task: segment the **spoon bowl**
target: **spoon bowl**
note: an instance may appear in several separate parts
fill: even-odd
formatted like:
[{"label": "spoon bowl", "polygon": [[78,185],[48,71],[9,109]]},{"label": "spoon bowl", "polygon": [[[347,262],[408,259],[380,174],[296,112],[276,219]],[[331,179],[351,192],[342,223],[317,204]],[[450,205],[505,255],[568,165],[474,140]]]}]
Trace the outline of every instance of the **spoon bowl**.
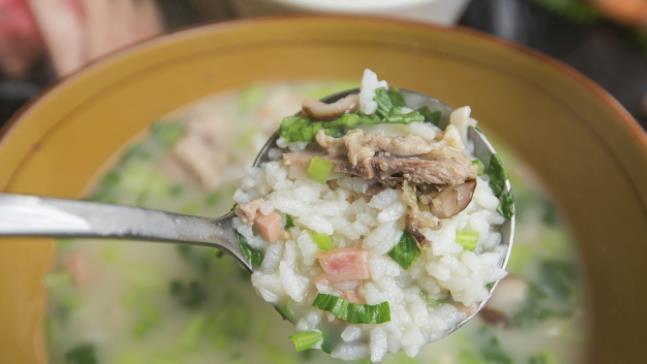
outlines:
[{"label": "spoon bowl", "polygon": [[[64,238],[99,238],[165,242],[170,243],[209,246],[218,248],[228,252],[249,271],[254,271],[250,260],[241,249],[231,220],[235,217],[233,210],[218,218],[214,219],[134,207],[29,195],[7,194],[0,194],[0,236],[34,236]],[[440,126],[445,127],[449,122],[449,117],[453,109],[439,100],[410,90],[400,89],[407,105],[414,109],[424,106],[441,113]],[[486,166],[497,152],[482,132],[475,128],[469,128],[468,137],[473,144],[475,156]],[[498,226],[506,252],[500,266],[505,269],[513,244],[515,216]],[[258,166],[270,160],[269,151],[276,146],[279,133],[275,132],[264,145],[256,156],[253,165]],[[442,336],[447,336],[473,318],[482,308],[493,294],[498,281],[489,287],[488,297],[479,303],[478,307],[470,309],[465,318]],[[321,101],[328,103],[334,102],[350,94],[359,93],[359,89],[351,89],[324,97]],[[510,182],[506,179],[504,191],[509,193],[511,189]]]}]

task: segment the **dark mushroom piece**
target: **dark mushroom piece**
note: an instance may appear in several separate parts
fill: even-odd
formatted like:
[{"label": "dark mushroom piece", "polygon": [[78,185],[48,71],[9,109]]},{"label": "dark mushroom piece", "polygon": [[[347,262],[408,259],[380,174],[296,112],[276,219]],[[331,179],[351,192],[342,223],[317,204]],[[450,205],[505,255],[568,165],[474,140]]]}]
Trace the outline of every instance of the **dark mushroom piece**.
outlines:
[{"label": "dark mushroom piece", "polygon": [[439,192],[433,193],[431,194],[432,200],[430,211],[433,215],[439,218],[449,218],[463,211],[468,205],[472,199],[476,184],[476,180],[472,179],[458,185],[445,188]]},{"label": "dark mushroom piece", "polygon": [[357,110],[359,106],[359,98],[357,94],[351,94],[333,103],[329,104],[317,100],[309,99],[304,100],[302,104],[302,110],[305,115],[314,120],[329,121],[337,118],[348,112],[352,112]]}]

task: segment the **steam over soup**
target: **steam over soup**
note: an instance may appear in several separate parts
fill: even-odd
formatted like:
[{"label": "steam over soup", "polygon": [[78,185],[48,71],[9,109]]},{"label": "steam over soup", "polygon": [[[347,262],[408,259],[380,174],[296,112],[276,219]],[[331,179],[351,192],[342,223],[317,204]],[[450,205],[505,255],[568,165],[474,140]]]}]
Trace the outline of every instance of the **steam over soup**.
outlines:
[{"label": "steam over soup", "polygon": [[[276,301],[278,310],[258,297],[246,271],[235,260],[215,249],[139,242],[60,241],[56,265],[44,282],[50,290],[50,307],[47,325],[53,363],[256,363],[337,362],[328,354],[313,350],[294,351],[322,346],[323,332],[308,327],[307,316]],[[234,203],[233,196],[256,153],[285,116],[299,109],[304,98],[317,98],[359,85],[345,82],[308,82],[285,85],[258,85],[239,91],[216,95],[171,114],[154,123],[147,134],[128,148],[88,196],[90,200],[134,205],[213,217],[228,211]],[[507,275],[501,282],[488,306],[473,320],[449,337],[423,346],[397,337],[400,346],[416,346],[411,359],[404,353],[386,354],[383,363],[581,363],[586,342],[581,279],[573,244],[553,205],[546,197],[536,180],[518,159],[504,150],[501,154],[513,183],[517,217],[517,233]],[[373,323],[351,323],[335,334],[334,356],[350,359],[346,347],[362,350],[360,362],[370,361]],[[417,294],[426,311],[434,312],[448,306],[452,296],[423,291]],[[302,219],[281,215],[281,228],[307,231]],[[308,228],[308,239],[317,245],[327,247],[329,236]],[[248,252],[261,265],[265,259],[267,248]],[[306,334],[294,339],[295,325],[280,317],[296,315],[297,330]],[[353,180],[338,183],[353,189]],[[367,298],[346,296],[348,301]],[[388,201],[388,191],[378,203]],[[469,235],[462,241],[473,242]],[[239,231],[246,225],[240,220]],[[395,268],[404,269],[398,261]]]}]

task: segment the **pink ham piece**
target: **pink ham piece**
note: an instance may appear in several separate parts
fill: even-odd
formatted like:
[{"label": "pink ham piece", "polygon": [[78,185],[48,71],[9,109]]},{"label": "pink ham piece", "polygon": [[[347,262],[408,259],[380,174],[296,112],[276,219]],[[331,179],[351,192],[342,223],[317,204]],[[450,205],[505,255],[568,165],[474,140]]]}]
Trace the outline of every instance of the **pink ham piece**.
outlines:
[{"label": "pink ham piece", "polygon": [[369,278],[368,263],[368,253],[364,250],[357,248],[340,248],[319,255],[318,260],[327,277],[330,282],[337,282],[355,280],[363,280]]},{"label": "pink ham piece", "polygon": [[261,237],[269,242],[275,242],[282,237],[284,232],[282,224],[282,220],[280,214],[276,212],[273,212],[267,215],[265,215],[259,212],[256,215],[253,226],[256,232],[261,235]]}]

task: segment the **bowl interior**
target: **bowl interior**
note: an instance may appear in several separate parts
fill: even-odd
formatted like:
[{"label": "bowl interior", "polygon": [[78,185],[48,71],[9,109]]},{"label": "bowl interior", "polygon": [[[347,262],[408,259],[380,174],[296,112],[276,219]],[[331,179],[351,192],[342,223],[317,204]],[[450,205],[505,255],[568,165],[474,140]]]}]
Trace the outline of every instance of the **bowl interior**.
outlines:
[{"label": "bowl interior", "polygon": [[[647,318],[643,307],[647,294],[636,278],[647,273],[643,260],[647,253],[647,192],[639,187],[647,185],[647,141],[641,129],[617,103],[592,83],[564,66],[529,52],[465,30],[453,30],[397,21],[331,17],[317,17],[247,21],[201,28],[156,40],[91,66],[54,88],[7,126],[0,144],[0,190],[79,198],[101,170],[121,148],[160,116],[209,94],[262,81],[317,79],[353,79],[367,66],[395,84],[438,97],[453,106],[471,105],[473,113],[486,128],[515,150],[538,173],[560,205],[575,234],[588,276],[591,323],[591,362],[636,362],[644,356],[639,344],[643,327],[627,324],[627,318],[644,323]],[[11,240],[0,244],[0,354],[8,362],[44,362],[46,357],[42,329],[44,294],[41,281],[53,254],[52,243]]]}]

